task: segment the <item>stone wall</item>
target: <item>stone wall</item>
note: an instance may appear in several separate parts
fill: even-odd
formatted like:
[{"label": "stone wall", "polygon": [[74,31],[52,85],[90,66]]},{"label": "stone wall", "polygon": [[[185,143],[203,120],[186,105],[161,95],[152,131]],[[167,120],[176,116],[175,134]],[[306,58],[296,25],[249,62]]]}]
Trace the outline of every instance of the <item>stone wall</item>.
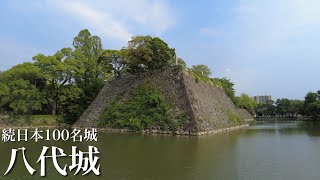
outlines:
[{"label": "stone wall", "polygon": [[[185,72],[184,76],[184,81],[188,94],[193,113],[194,113],[196,131],[200,132],[203,131],[208,131],[215,130],[232,126],[236,126],[238,125],[230,121],[228,114],[230,111],[235,114],[240,115],[237,111],[236,107],[228,96],[223,89],[216,87],[215,85],[200,81],[196,82],[194,78],[186,73]],[[246,118],[241,116],[244,120]]]},{"label": "stone wall", "polygon": [[[166,100],[172,102],[174,108],[171,110],[175,116],[184,111],[188,111],[188,102],[186,98],[185,89],[182,79],[183,72],[178,68],[171,68],[166,70],[158,70],[152,73],[146,73],[139,76],[127,75],[107,82],[96,98],[92,103],[81,116],[74,126],[79,127],[96,127],[100,116],[103,112],[105,108],[113,102],[117,96],[121,94],[127,97],[133,89],[140,84],[145,83],[157,87],[161,92],[165,96]],[[188,117],[185,121],[189,121]]]},{"label": "stone wall", "polygon": [[239,115],[245,120],[254,120],[254,118],[247,110],[240,108],[238,108],[236,109]]},{"label": "stone wall", "polygon": [[[180,68],[176,67],[172,67],[165,70],[158,70],[152,73],[146,73],[139,76],[127,75],[107,82],[96,98],[74,125],[76,127],[97,127],[98,125],[99,119],[105,108],[112,103],[119,94],[125,95],[129,95],[132,90],[138,85],[144,83],[157,87],[165,97],[167,101],[173,102],[173,107],[171,111],[175,117],[182,113],[186,113],[187,115],[184,120],[185,122],[183,126],[179,130],[180,133],[195,133],[216,130],[241,125],[233,123],[229,120],[228,113],[230,111],[238,115],[240,115],[231,100],[226,94],[223,89],[215,87],[214,85],[203,82],[196,82],[194,78]],[[244,118],[248,117],[240,116]]]}]

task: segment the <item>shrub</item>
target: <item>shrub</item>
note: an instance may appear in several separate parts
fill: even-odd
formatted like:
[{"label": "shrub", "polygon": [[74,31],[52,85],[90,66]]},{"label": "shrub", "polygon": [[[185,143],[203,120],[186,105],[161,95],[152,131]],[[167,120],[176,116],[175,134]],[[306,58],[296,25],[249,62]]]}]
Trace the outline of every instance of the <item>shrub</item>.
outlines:
[{"label": "shrub", "polygon": [[149,85],[144,84],[137,86],[130,94],[128,98],[123,95],[117,97],[115,101],[108,106],[102,116],[101,119],[100,125],[115,128],[126,128],[137,131],[146,129],[150,129],[154,127],[159,127],[163,130],[171,130],[173,131],[177,129],[178,125],[173,119],[170,109],[172,106],[170,103],[166,102],[164,97],[159,90]]},{"label": "shrub", "polygon": [[229,123],[230,122],[237,124],[241,124],[243,121],[241,117],[237,114],[233,112],[230,110],[228,110],[227,113],[229,119]]}]

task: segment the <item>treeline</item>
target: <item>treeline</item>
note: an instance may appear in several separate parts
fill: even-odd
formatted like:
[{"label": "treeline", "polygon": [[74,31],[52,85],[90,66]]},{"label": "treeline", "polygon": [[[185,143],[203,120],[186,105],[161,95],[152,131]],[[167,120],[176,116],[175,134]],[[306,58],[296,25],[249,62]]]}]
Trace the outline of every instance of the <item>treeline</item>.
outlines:
[{"label": "treeline", "polygon": [[255,108],[255,112],[258,117],[276,117],[274,116],[283,117],[302,116],[306,116],[310,117],[315,120],[319,120],[320,112],[320,91],[316,92],[310,92],[306,95],[304,100],[290,100],[285,98],[279,99],[278,98],[275,102],[271,100],[266,103],[262,104],[258,104]]},{"label": "treeline", "polygon": [[66,121],[71,123],[76,120],[94,99],[107,80],[114,76],[118,77],[126,73],[141,73],[173,65],[175,57],[175,49],[171,48],[163,41],[160,38],[148,36],[137,36],[132,38],[128,43],[126,47],[120,50],[105,50],[102,45],[101,40],[98,36],[91,35],[89,31],[85,29],[79,32],[78,36],[73,39],[73,48],[63,48],[52,55],[48,55],[39,54],[33,57],[33,62],[27,62],[19,64],[4,72],[0,73],[0,111],[4,113],[25,114],[42,114],[63,115]]},{"label": "treeline", "polygon": [[[223,88],[232,101],[239,107],[247,109],[252,114],[256,114],[260,116],[273,116],[279,114],[302,114],[315,116],[315,111],[319,110],[319,93],[312,93],[308,94],[303,104],[303,110],[292,112],[292,109],[276,110],[283,106],[283,101],[269,103],[261,105],[256,105],[252,98],[246,94],[242,94],[238,97],[235,96],[234,84],[229,79],[223,78],[210,78],[212,71],[208,66],[200,64],[188,68],[183,59],[176,57],[175,49],[169,47],[167,43],[157,37],[145,36],[134,36],[127,44],[127,46],[119,50],[104,49],[101,40],[98,36],[91,35],[89,31],[85,29],[80,31],[73,41],[73,47],[62,48],[53,55],[47,55],[39,54],[33,57],[33,62],[27,62],[17,65],[6,71],[0,73],[0,113],[11,114],[28,115],[43,114],[62,115],[64,121],[68,123],[73,123],[84,111],[94,99],[106,82],[112,77],[117,78],[128,73],[137,75],[147,72],[151,72],[156,69],[167,68],[171,66],[178,65],[187,71],[194,77],[196,81],[204,81],[220,88]],[[300,106],[302,102],[296,102]]]},{"label": "treeline", "polygon": [[[145,36],[134,36],[127,44],[127,46],[119,50],[104,49],[100,38],[91,34],[87,29],[80,31],[73,41],[73,47],[63,48],[52,55],[47,55],[39,54],[33,57],[33,62],[27,62],[17,65],[6,71],[0,73],[0,113],[21,114],[31,115],[38,114],[43,114],[62,115],[65,122],[72,123],[79,117],[90,104],[104,85],[106,81],[113,77],[119,77],[127,73],[135,74],[139,74],[157,69],[165,68],[176,65],[179,65],[186,69],[186,63],[180,58],[176,57],[175,49],[171,48],[164,41],[157,37]],[[200,76],[207,76],[211,75],[211,71],[206,65],[196,65],[189,69],[189,70]]]}]

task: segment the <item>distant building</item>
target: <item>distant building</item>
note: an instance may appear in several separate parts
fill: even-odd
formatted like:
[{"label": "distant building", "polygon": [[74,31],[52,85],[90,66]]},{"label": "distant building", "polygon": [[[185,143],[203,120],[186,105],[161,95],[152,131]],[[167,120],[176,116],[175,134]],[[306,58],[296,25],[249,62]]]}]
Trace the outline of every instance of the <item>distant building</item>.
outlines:
[{"label": "distant building", "polygon": [[256,103],[261,104],[267,103],[268,101],[272,100],[272,96],[270,95],[261,96],[257,95],[258,96],[254,96],[253,98]]}]

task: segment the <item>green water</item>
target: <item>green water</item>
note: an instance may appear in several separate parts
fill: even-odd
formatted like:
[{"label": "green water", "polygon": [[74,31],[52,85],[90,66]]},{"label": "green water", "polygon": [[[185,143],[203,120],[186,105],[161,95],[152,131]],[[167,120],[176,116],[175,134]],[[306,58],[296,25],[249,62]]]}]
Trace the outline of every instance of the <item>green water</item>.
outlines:
[{"label": "green water", "polygon": [[[201,137],[159,136],[135,135],[98,133],[98,142],[90,143],[55,142],[37,143],[0,143],[0,179],[106,179],[115,180],[120,179],[153,180],[186,180],[190,179],[201,180],[232,180],[236,179],[245,180],[320,180],[320,124],[309,122],[285,121],[266,121],[258,122],[247,128],[231,132]],[[69,172],[68,178],[63,178],[53,167],[51,159],[47,159],[47,178],[40,178],[39,166],[36,162],[40,154],[43,145],[50,146],[54,145],[62,148],[69,154],[73,144],[84,150],[89,145],[93,145],[99,148],[100,152],[101,175],[97,177],[92,174],[88,176],[74,176]],[[9,164],[11,149],[23,146],[27,148],[26,155],[29,162],[37,171],[32,177],[23,165],[22,155],[18,153],[17,162],[9,175],[3,176]],[[58,159],[60,164],[71,163],[68,159]]]}]

